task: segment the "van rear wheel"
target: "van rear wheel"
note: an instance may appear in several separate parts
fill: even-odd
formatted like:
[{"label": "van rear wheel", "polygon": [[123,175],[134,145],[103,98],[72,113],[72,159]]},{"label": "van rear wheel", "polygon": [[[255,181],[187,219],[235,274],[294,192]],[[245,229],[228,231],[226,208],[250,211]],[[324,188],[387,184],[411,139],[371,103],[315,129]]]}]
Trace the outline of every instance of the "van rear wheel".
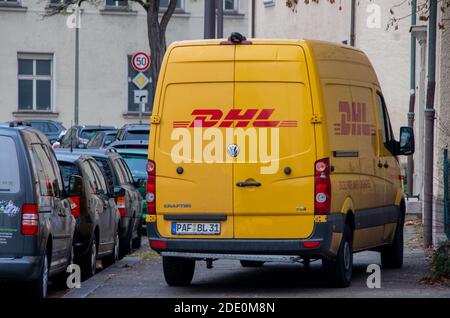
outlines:
[{"label": "van rear wheel", "polygon": [[264,262],[260,261],[251,261],[241,260],[240,262],[242,267],[262,267],[264,264]]},{"label": "van rear wheel", "polygon": [[326,259],[322,259],[322,267],[326,275],[327,281],[330,286],[342,288],[347,287],[350,285],[352,277],[353,257],[352,244],[352,239],[351,230],[350,226],[346,224],[344,230],[343,237],[336,258],[332,260]]},{"label": "van rear wheel", "polygon": [[97,251],[97,240],[95,234],[90,245],[88,251],[82,260],[80,265],[82,278],[85,280],[90,278],[95,275],[96,271]]},{"label": "van rear wheel", "polygon": [[31,283],[31,290],[33,297],[40,298],[46,298],[47,296],[48,285],[49,271],[49,265],[47,251],[45,251],[43,258],[42,264],[42,268],[38,278],[36,280]]},{"label": "van rear wheel", "polygon": [[169,286],[186,286],[190,285],[193,278],[194,273],[195,269],[195,260],[185,258],[173,257],[163,257],[163,266],[164,276],[166,281]]},{"label": "van rear wheel", "polygon": [[403,263],[404,233],[403,235],[404,229],[404,217],[402,216],[398,222],[396,228],[394,240],[392,244],[381,248],[381,259],[382,267],[385,268],[398,269],[402,267]]}]

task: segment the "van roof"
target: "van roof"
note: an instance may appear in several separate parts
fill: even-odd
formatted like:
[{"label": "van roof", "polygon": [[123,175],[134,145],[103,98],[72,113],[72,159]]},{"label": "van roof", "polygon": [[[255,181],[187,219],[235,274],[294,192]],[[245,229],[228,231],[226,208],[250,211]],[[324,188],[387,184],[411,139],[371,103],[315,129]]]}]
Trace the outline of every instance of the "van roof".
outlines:
[{"label": "van roof", "polygon": [[80,159],[86,159],[90,157],[83,154],[77,153],[64,152],[56,151],[55,154],[58,161],[62,161],[67,162],[74,163]]},{"label": "van roof", "polygon": [[[359,70],[373,70],[373,67],[369,59],[363,51],[351,46],[343,44],[317,40],[303,39],[248,39],[247,42],[251,42],[251,45],[299,45],[304,48],[305,54],[315,61],[320,78],[341,78],[346,79],[349,75],[347,70],[331,68],[329,66],[329,62],[341,62],[353,65]],[[194,40],[174,42],[168,49],[168,52],[178,47],[209,46],[219,45],[225,41],[229,46],[229,42],[224,39],[215,39],[211,40]],[[368,72],[364,71],[357,74],[360,80],[367,81],[380,86],[377,78],[374,72]],[[190,60],[193,56],[177,56],[178,61]],[[245,46],[247,44],[235,44]]]},{"label": "van roof", "polygon": [[[258,38],[256,39],[248,39],[247,41],[253,44],[280,45],[288,45],[297,44],[310,46],[319,45],[324,45],[337,48],[339,47],[359,52],[363,52],[362,51],[354,47],[340,43],[331,42],[327,41],[306,39],[264,39]],[[171,44],[170,47],[193,46],[219,45],[224,42],[228,41],[225,39],[214,39],[210,40],[196,40],[176,41]]]}]

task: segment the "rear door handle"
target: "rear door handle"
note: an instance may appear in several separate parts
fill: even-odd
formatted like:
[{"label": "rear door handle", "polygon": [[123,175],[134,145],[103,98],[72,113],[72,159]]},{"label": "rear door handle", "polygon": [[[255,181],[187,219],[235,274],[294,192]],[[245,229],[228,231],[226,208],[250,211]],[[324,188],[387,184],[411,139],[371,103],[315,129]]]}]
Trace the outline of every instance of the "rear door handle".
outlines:
[{"label": "rear door handle", "polygon": [[238,182],[236,185],[239,187],[260,187],[262,184],[259,182]]}]

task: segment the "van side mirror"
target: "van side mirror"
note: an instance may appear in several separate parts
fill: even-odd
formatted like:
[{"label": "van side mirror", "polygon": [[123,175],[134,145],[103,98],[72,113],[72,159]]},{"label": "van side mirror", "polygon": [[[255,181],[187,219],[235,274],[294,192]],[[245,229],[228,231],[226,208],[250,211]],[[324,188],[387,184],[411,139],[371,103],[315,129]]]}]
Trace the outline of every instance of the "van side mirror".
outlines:
[{"label": "van side mirror", "polygon": [[81,176],[76,175],[72,175],[69,179],[68,196],[71,197],[78,197],[82,195],[83,180]]},{"label": "van side mirror", "polygon": [[113,194],[115,198],[124,197],[126,194],[126,192],[124,188],[115,186],[113,190]]},{"label": "van side mirror", "polygon": [[400,141],[398,144],[398,155],[404,155],[406,156],[413,155],[415,151],[415,143],[414,132],[412,127],[401,127],[400,130]]}]

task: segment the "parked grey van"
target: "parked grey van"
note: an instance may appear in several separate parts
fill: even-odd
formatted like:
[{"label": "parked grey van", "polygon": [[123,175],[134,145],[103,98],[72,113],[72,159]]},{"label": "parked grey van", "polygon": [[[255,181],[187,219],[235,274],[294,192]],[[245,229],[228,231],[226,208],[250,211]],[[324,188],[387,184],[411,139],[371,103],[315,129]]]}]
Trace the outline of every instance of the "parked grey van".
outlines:
[{"label": "parked grey van", "polygon": [[48,140],[44,134],[29,127],[0,127],[0,277],[0,281],[24,281],[30,284],[30,289],[35,297],[46,297],[49,277],[54,276],[65,277],[67,267],[72,261],[73,250],[72,246],[75,224],[75,220],[71,212],[70,204],[66,194],[59,166]]}]

